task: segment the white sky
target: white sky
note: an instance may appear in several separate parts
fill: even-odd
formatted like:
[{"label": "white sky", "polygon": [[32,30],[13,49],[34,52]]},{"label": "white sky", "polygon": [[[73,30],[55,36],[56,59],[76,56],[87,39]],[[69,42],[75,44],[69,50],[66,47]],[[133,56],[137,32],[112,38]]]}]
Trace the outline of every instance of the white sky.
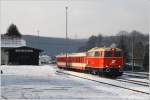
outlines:
[{"label": "white sky", "polygon": [[149,11],[148,13],[149,7],[149,0],[19,0],[2,0],[1,2],[0,0],[1,8],[0,14],[1,33],[5,33],[8,27],[11,23],[13,23],[17,25],[21,33],[25,35],[29,34],[32,35],[37,35],[37,30],[40,30],[40,36],[59,37],[65,37],[65,6],[69,6],[68,13],[68,33],[70,38],[87,38],[92,35],[96,35],[100,33],[102,33],[102,35],[113,35],[117,33],[122,30],[130,31],[135,30],[136,30],[140,31],[144,33],[148,33],[149,31]]}]

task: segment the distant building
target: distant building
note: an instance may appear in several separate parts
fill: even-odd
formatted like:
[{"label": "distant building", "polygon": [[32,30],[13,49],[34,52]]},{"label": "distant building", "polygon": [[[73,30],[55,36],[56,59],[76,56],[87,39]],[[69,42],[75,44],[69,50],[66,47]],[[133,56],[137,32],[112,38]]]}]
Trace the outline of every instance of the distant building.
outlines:
[{"label": "distant building", "polygon": [[39,58],[39,63],[42,64],[47,64],[51,63],[51,57],[47,55],[41,55]]},{"label": "distant building", "polygon": [[5,35],[1,35],[1,46],[0,44],[1,50],[1,64],[13,64],[17,65],[15,64],[24,65],[38,65],[39,59],[39,53],[42,51],[40,50],[35,48],[29,47],[26,46],[26,42],[23,38],[19,37],[13,37]]}]

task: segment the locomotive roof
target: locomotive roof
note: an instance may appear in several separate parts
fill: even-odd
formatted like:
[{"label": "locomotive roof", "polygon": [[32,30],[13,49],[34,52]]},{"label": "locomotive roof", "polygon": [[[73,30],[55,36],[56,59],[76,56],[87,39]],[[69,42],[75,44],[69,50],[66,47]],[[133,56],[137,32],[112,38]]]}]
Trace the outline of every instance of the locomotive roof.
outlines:
[{"label": "locomotive roof", "polygon": [[[69,53],[68,52],[67,57],[76,57],[81,56],[79,57],[83,56],[86,56],[86,53],[84,52],[80,53]],[[63,57],[67,55],[65,54],[61,54],[59,55],[55,56],[57,57]]]},{"label": "locomotive roof", "polygon": [[92,51],[109,51],[113,49],[115,49],[117,51],[121,51],[121,49],[117,48],[104,47],[96,47],[91,49],[87,52]]}]

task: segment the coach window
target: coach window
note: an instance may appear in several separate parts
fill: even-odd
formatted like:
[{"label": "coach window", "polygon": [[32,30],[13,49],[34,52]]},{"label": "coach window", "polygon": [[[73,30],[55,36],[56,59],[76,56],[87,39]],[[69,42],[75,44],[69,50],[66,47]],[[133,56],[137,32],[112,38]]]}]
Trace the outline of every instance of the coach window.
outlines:
[{"label": "coach window", "polygon": [[112,52],[110,51],[105,51],[105,57],[112,57]]},{"label": "coach window", "polygon": [[99,57],[100,56],[100,52],[98,51],[96,51],[94,56],[97,57]]},{"label": "coach window", "polygon": [[88,56],[90,57],[94,57],[95,53],[96,52],[88,52]]},{"label": "coach window", "polygon": [[90,56],[90,52],[89,53],[88,51],[87,56]]}]

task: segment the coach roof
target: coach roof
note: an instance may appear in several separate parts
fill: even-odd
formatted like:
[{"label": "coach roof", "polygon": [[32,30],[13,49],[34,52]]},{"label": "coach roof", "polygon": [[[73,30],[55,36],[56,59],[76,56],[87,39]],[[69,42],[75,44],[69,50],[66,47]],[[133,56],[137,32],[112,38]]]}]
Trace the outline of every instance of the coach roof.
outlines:
[{"label": "coach roof", "polygon": [[[86,53],[84,52],[80,52],[82,53],[67,53],[67,57],[79,57],[86,56]],[[66,54],[59,54],[61,55],[57,55],[56,57],[66,57]]]}]

